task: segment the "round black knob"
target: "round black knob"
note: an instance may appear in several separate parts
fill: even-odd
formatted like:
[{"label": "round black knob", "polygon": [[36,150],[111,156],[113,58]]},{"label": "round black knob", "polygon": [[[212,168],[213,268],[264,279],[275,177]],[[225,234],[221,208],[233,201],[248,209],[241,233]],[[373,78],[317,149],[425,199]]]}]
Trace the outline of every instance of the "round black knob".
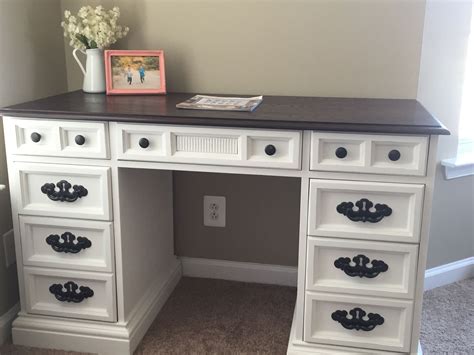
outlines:
[{"label": "round black knob", "polygon": [[86,140],[84,136],[82,135],[77,135],[75,138],[75,142],[76,144],[81,146],[82,144],[83,146]]},{"label": "round black knob", "polygon": [[335,154],[337,157],[341,159],[346,157],[347,155],[347,151],[344,147],[340,147],[336,149]]},{"label": "round black knob", "polygon": [[146,138],[142,138],[139,140],[139,144],[141,148],[145,148],[149,147],[150,144],[148,139]]},{"label": "round black knob", "polygon": [[273,156],[276,152],[276,147],[274,145],[270,144],[265,147],[265,153],[269,156]]},{"label": "round black knob", "polygon": [[41,135],[39,133],[35,132],[34,131],[31,135],[31,139],[34,143],[38,143],[41,139]]},{"label": "round black knob", "polygon": [[392,161],[398,161],[400,159],[401,155],[401,153],[397,150],[391,150],[388,154],[388,158]]}]

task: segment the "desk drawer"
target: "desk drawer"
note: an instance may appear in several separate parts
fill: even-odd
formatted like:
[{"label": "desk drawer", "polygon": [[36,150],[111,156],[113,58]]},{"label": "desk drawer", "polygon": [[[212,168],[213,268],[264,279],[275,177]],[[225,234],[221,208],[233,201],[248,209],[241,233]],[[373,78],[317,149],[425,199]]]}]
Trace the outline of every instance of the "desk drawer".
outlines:
[{"label": "desk drawer", "polygon": [[330,238],[320,238],[308,237],[308,251],[306,277],[306,286],[307,290],[389,297],[412,299],[414,295],[414,289],[416,277],[417,265],[418,246],[416,245],[381,242],[372,242]]},{"label": "desk drawer", "polygon": [[131,160],[220,165],[262,167],[292,169],[301,169],[301,131],[261,130],[214,128],[210,127],[200,128],[183,126],[179,127],[159,125],[131,124],[119,124],[115,125],[116,129],[118,158],[122,160]]},{"label": "desk drawer", "polygon": [[27,313],[83,319],[106,321],[112,322],[116,321],[116,306],[115,283],[113,274],[104,274],[73,271],[64,271],[60,270],[24,267],[26,299]]},{"label": "desk drawer", "polygon": [[111,203],[110,168],[106,167],[91,167],[48,164],[14,163],[14,173],[17,177],[17,182],[14,187],[17,198],[19,213],[23,215],[31,215],[106,220],[112,220]]},{"label": "desk drawer", "polygon": [[112,222],[106,222],[90,221],[44,217],[20,216],[20,223],[21,243],[24,265],[31,266],[109,272],[113,272],[113,243]]},{"label": "desk drawer", "polygon": [[426,175],[426,170],[428,147],[428,136],[403,136],[369,135],[334,133],[312,132],[311,170],[352,172],[405,175]]},{"label": "desk drawer", "polygon": [[349,296],[327,293],[307,292],[305,296],[304,341],[316,343],[358,347],[371,349],[408,352],[411,338],[411,324],[413,305],[411,301],[372,298],[357,296]]},{"label": "desk drawer", "polygon": [[333,237],[406,242],[415,243],[419,242],[424,185],[414,184],[403,184],[349,181],[329,180],[315,180],[310,181],[310,197],[308,217],[308,234],[312,236]]},{"label": "desk drawer", "polygon": [[109,159],[108,136],[107,124],[102,122],[86,122],[30,119],[16,118],[5,118],[5,125],[6,135],[13,154],[24,155],[47,156],[105,159]]}]

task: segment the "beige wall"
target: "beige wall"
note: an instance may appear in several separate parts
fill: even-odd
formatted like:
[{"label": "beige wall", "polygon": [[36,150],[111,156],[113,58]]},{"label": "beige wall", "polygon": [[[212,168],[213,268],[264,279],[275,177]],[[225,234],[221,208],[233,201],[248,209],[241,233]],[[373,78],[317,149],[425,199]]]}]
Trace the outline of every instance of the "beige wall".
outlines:
[{"label": "beige wall", "polygon": [[[450,130],[452,135],[448,137],[440,137],[438,159],[450,158],[455,156],[457,149],[458,132],[466,51],[470,28],[471,2],[467,0],[463,1],[450,1],[428,0],[426,11],[418,97],[428,110],[442,121]],[[437,173],[433,207],[433,218],[431,229],[429,250],[428,267],[432,267],[469,257],[474,255],[474,176],[465,177],[448,181],[444,179],[442,170],[439,165]]]},{"label": "beige wall", "polygon": [[[299,230],[300,181],[296,178],[198,173],[174,172],[174,204],[175,248],[177,255],[205,258],[296,266],[297,262]],[[203,225],[203,195],[218,196],[226,195],[226,228],[207,227]]]},{"label": "beige wall", "polygon": [[[164,49],[166,56],[166,72],[169,91],[257,94],[410,98],[416,97],[425,1],[417,0],[230,0],[111,0],[95,1],[61,0],[62,8],[76,10],[83,4],[117,5],[121,7],[123,22],[131,27],[128,37],[117,44],[118,49]],[[67,47],[68,80],[70,90],[81,86],[81,74]]]},{"label": "beige wall", "polygon": [[[0,107],[66,91],[66,78],[62,34],[59,27],[60,19],[60,7],[59,0],[44,0],[40,1],[24,0],[0,0]],[[4,244],[0,241],[0,316],[18,301],[16,274],[15,267],[5,268]],[[0,236],[12,228],[8,191],[0,193]],[[7,176],[3,139],[3,131],[0,126],[0,183],[7,183]]]}]

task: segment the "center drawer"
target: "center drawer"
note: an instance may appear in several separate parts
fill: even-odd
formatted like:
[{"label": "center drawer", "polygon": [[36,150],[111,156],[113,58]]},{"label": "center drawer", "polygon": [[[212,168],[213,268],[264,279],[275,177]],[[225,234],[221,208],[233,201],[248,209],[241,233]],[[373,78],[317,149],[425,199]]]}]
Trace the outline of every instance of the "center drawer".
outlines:
[{"label": "center drawer", "polygon": [[126,124],[118,123],[113,125],[117,139],[118,159],[123,160],[130,160],[185,163],[217,165],[242,166],[290,169],[301,169],[301,131],[261,130],[210,127],[200,128],[195,127],[139,124]]},{"label": "center drawer", "polygon": [[16,174],[16,182],[13,188],[17,199],[19,215],[28,215],[79,218],[85,219],[112,220],[111,201],[110,167],[91,167],[67,165],[20,163],[13,164],[14,170],[12,174]]},{"label": "center drawer", "polygon": [[314,236],[348,238],[418,243],[420,235],[421,219],[424,185],[416,184],[406,184],[329,180],[310,180],[310,197],[308,217],[308,234]]}]

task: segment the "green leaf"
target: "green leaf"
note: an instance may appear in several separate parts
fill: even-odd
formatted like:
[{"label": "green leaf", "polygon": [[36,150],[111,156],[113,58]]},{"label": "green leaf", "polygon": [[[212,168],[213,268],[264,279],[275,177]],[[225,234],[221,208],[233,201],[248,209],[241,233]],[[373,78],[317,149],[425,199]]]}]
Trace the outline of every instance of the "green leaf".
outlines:
[{"label": "green leaf", "polygon": [[93,39],[92,41],[91,39],[90,46],[91,49],[98,48],[97,44]]},{"label": "green leaf", "polygon": [[85,45],[86,49],[90,49],[91,47],[89,45],[87,37],[82,34],[76,34],[76,38],[82,43]]}]

